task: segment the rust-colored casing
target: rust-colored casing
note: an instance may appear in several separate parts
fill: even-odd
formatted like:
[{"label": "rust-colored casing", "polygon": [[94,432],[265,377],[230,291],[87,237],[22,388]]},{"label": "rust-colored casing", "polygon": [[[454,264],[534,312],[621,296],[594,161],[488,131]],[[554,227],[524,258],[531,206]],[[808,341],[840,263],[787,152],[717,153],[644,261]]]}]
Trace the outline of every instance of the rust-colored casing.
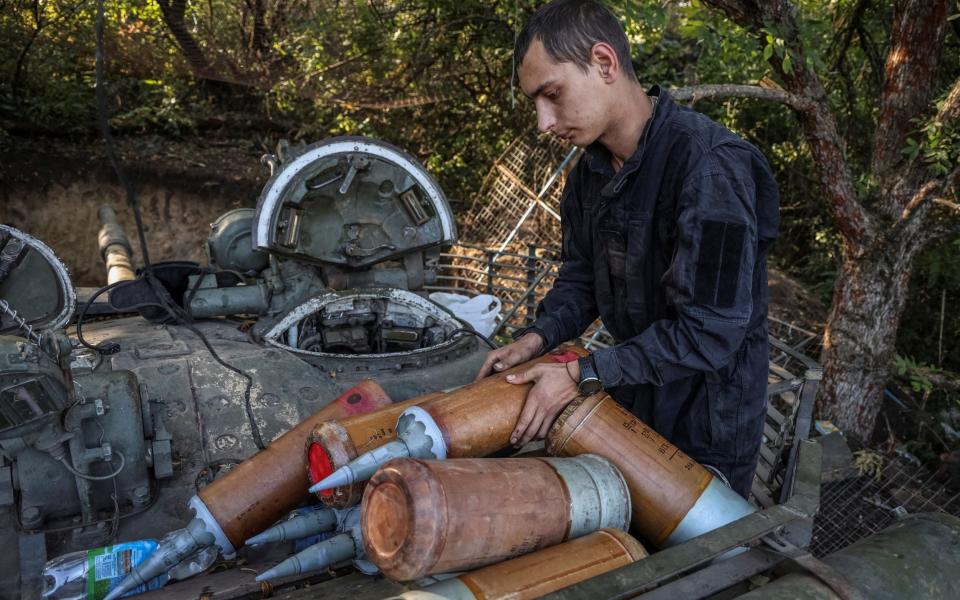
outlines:
[{"label": "rust-colored casing", "polygon": [[[509,374],[523,371],[540,362],[566,363],[587,355],[585,350],[571,346],[564,346],[539,358],[450,392],[431,393],[399,403],[378,411],[339,422],[324,422],[312,432],[307,448],[310,483],[314,484],[361,454],[396,439],[395,427],[400,414],[410,406],[420,405],[434,418],[443,433],[448,449],[448,457],[481,457],[506,447],[531,385],[519,385],[508,383],[505,378]],[[355,505],[362,497],[365,481],[318,492],[317,496],[324,505],[342,509]]]},{"label": "rust-colored casing", "polygon": [[565,484],[556,471],[545,461],[531,458],[467,459],[436,461],[402,458],[390,461],[375,474],[368,484],[362,502],[361,525],[367,557],[389,577],[403,581],[431,574],[461,571],[497,562],[562,542],[567,538],[570,526],[570,500]]},{"label": "rust-colored casing", "polygon": [[488,377],[425,403],[420,406],[431,415],[443,433],[448,458],[469,458],[486,456],[508,446],[511,434],[516,427],[528,392],[533,384],[517,385],[506,381],[506,375],[522,372],[539,363],[564,363],[574,361],[588,354],[586,350],[573,346],[563,346],[541,357]]},{"label": "rust-colored casing", "polygon": [[[406,408],[426,402],[446,394],[436,392],[393,404],[372,412],[343,419],[320,423],[310,435],[307,443],[308,477],[311,486],[363,453],[381,446],[396,439],[395,426],[400,415]],[[317,492],[316,497],[325,505],[341,509],[347,508],[360,502],[366,482],[357,482],[350,485]]]},{"label": "rust-colored casing", "polygon": [[470,590],[477,600],[488,600],[508,598],[512,600],[531,600],[644,558],[648,555],[642,545],[627,533],[616,529],[603,529],[572,540],[459,576],[460,581]]},{"label": "rust-colored casing", "polygon": [[238,549],[252,536],[262,531],[305,500],[307,496],[306,458],[303,449],[310,432],[320,423],[332,419],[341,419],[391,405],[391,400],[379,385],[371,380],[366,379],[272,442],[264,449],[203,489],[198,494],[233,546]]},{"label": "rust-colored casing", "polygon": [[658,547],[665,541],[696,502],[712,479],[712,474],[622,407],[604,391],[592,396],[575,400],[558,417],[547,436],[546,453],[555,456],[573,456],[590,453],[606,458],[619,468],[629,487],[632,505],[632,531]]}]

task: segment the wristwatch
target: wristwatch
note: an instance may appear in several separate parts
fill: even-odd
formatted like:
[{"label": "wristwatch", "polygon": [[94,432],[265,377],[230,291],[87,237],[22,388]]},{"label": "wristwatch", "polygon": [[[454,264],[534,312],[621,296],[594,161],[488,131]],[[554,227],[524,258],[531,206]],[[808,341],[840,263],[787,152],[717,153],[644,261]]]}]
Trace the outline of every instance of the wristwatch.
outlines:
[{"label": "wristwatch", "polygon": [[601,391],[603,387],[595,369],[592,356],[588,356],[578,359],[580,374],[578,385],[578,393],[585,396],[589,396]]}]

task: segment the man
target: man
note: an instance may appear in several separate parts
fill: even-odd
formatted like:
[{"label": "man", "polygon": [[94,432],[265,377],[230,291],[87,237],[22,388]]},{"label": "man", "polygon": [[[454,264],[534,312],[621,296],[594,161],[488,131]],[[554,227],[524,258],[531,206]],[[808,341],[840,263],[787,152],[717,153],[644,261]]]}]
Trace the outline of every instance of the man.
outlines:
[{"label": "man", "polygon": [[518,36],[514,59],[520,87],[535,104],[539,128],[587,149],[567,179],[561,204],[563,238],[562,263],[555,285],[538,306],[536,323],[519,333],[514,343],[489,353],[477,377],[512,367],[578,336],[599,316],[617,343],[573,364],[543,364],[508,379],[517,384],[534,382],[511,440],[517,447],[545,435],[557,415],[578,394],[607,389],[621,404],[699,462],[717,468],[741,496],[748,497],[760,445],[766,402],[767,360],[767,251],[777,235],[779,192],[765,159],[754,147],[706,117],[673,102],[666,91],[656,86],[645,93],[633,71],[627,39],[617,19],[604,7],[586,0],[557,0],[541,8]]}]

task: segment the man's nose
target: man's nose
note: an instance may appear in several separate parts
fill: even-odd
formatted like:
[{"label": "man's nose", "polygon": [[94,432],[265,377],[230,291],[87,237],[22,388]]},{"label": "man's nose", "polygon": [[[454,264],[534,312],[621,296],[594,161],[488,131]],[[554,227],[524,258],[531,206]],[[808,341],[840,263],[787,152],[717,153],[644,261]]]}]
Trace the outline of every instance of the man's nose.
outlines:
[{"label": "man's nose", "polygon": [[548,108],[544,107],[545,108],[537,107],[537,125],[539,130],[544,133],[548,132],[554,128],[556,124],[556,118],[552,111]]}]

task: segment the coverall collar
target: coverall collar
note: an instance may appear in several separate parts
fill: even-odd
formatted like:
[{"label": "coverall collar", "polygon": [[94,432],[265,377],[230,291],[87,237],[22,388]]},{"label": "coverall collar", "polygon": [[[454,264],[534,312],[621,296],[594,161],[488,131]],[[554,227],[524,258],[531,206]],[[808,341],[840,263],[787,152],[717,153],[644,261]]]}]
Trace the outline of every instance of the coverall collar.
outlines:
[{"label": "coverall collar", "polygon": [[617,196],[622,190],[628,178],[642,165],[645,149],[656,136],[674,108],[674,104],[667,91],[658,85],[654,85],[646,94],[658,97],[655,111],[651,119],[646,123],[636,150],[626,161],[618,172],[614,174],[609,150],[599,142],[595,142],[586,147],[585,153],[587,160],[587,165],[591,171],[607,176],[610,180],[601,191],[601,195],[608,198]]}]

